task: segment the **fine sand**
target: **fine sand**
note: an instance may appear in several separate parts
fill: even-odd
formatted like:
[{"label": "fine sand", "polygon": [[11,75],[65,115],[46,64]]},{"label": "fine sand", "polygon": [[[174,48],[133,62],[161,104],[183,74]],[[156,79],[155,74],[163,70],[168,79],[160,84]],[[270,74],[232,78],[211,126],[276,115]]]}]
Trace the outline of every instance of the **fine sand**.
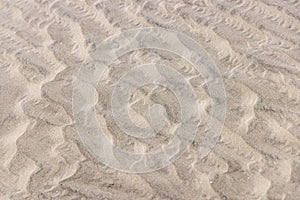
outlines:
[{"label": "fine sand", "polygon": [[[67,200],[71,199],[152,200],[259,199],[266,200],[300,200],[300,4],[298,0],[221,0],[145,0],[0,0],[0,200],[15,199],[26,199],[30,200],[45,199]],[[147,126],[149,121],[146,111],[153,102],[167,106],[166,125],[158,136],[149,141],[139,140],[126,135],[116,124],[110,109],[111,94],[120,77],[134,66],[145,63],[160,62],[173,67],[183,75],[194,89],[200,106],[201,121],[194,142],[172,165],[154,172],[137,174],[118,171],[103,164],[92,155],[80,139],[74,124],[72,108],[72,84],[83,61],[88,57],[90,52],[106,38],[127,29],[143,27],[159,27],[179,31],[193,38],[207,51],[222,74],[227,98],[227,111],[225,124],[217,144],[211,153],[202,160],[199,156],[199,149],[209,126],[211,105],[210,96],[202,77],[189,62],[172,53],[162,50],[141,49],[122,56],[108,67],[98,85],[98,101],[95,107],[99,124],[115,144],[128,151],[147,152],[169,142],[172,137],[170,130],[181,120],[178,116],[180,108],[172,91],[151,84],[137,90],[129,103],[131,119],[141,127]],[[146,98],[150,92],[155,98]]]}]

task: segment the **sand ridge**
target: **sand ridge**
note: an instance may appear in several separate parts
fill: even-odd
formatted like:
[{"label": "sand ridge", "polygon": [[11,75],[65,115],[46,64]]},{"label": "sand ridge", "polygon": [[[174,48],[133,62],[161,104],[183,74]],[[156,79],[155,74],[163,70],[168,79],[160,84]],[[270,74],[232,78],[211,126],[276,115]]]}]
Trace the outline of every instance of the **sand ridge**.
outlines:
[{"label": "sand ridge", "polygon": [[[259,0],[221,1],[212,0],[204,1],[178,0],[174,1],[102,0],[1,0],[0,6],[0,199],[154,199],[299,199],[300,183],[300,56],[300,1]],[[201,120],[198,133],[192,145],[173,165],[155,172],[143,174],[133,174],[121,172],[105,166],[89,153],[80,139],[74,126],[72,107],[72,84],[83,61],[89,56],[89,52],[106,38],[127,29],[141,27],[160,27],[182,32],[191,37],[205,48],[219,68],[222,74],[227,94],[227,115],[224,129],[214,150],[205,159],[200,160],[198,150],[210,120],[210,98],[203,79],[188,62],[171,53],[158,50],[140,50],[129,53],[116,60],[107,70],[97,89],[99,93],[96,109],[99,122],[105,129],[106,134],[118,145],[130,151],[147,151],[157,148],[159,144],[168,142],[171,136],[167,130],[176,124],[176,114],[179,108],[169,92],[162,93],[160,88],[151,86],[138,90],[130,103],[133,113],[142,117],[148,105],[143,104],[145,94],[153,93],[156,98],[148,99],[148,103],[166,102],[172,106],[166,126],[158,137],[151,140],[136,140],[124,134],[114,121],[109,104],[113,88],[120,77],[135,65],[153,62],[161,62],[173,67],[186,77],[194,89],[199,100]]]}]

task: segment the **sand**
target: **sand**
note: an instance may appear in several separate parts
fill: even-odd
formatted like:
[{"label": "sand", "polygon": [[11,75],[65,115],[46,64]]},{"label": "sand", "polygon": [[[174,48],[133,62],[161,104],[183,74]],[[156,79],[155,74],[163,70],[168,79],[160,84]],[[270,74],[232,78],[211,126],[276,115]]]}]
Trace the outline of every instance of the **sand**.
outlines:
[{"label": "sand", "polygon": [[[295,200],[300,199],[300,1],[260,0],[222,1],[162,0],[141,1],[137,0],[0,0],[0,199],[54,199],[65,200],[69,199],[156,200],[249,199]],[[193,88],[198,101],[201,120],[198,125],[197,134],[191,145],[180,157],[167,167],[148,173],[129,173],[120,171],[105,165],[90,152],[80,137],[76,128],[72,107],[73,83],[82,64],[98,46],[108,37],[126,30],[147,27],[159,27],[180,32],[190,37],[205,49],[221,73],[226,93],[227,107],[225,123],[217,143],[209,154],[201,159],[198,152],[209,128],[212,104],[205,80],[190,63],[173,53],[162,50],[142,49],[125,54],[109,65],[97,87],[96,115],[100,126],[114,144],[129,151],[148,152],[165,144],[172,138],[172,133],[180,121],[180,105],[171,91],[151,83],[135,91],[130,102],[130,119],[140,127],[148,127],[150,119],[147,112],[150,105],[159,104],[165,106],[166,110],[155,114],[166,119],[163,129],[157,136],[149,140],[140,140],[126,135],[114,120],[110,105],[113,90],[121,76],[137,65],[158,62],[171,66],[182,74]]]}]

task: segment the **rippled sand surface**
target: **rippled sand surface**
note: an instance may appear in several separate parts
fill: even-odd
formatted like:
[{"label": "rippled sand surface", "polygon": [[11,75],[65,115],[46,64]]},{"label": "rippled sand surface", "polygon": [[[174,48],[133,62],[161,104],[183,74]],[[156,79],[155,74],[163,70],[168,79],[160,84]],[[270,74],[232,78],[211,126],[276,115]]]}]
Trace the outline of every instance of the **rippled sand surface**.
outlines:
[{"label": "rippled sand surface", "polygon": [[[248,199],[296,200],[300,198],[300,3],[296,0],[226,0],[222,1],[172,0],[97,0],[0,0],[0,199],[52,199],[65,200],[69,199],[156,200]],[[199,158],[199,147],[207,130],[210,119],[210,96],[205,86],[205,81],[192,65],[178,56],[162,50],[141,49],[122,56],[107,68],[104,79],[98,84],[98,101],[96,106],[97,118],[106,133],[118,146],[129,151],[151,151],[172,138],[167,129],[173,127],[178,121],[179,106],[172,92],[150,84],[135,92],[130,103],[132,120],[141,127],[146,126],[149,120],[145,114],[148,106],[154,103],[166,105],[167,109],[167,128],[162,130],[158,136],[149,141],[140,141],[125,134],[117,125],[112,116],[109,103],[113,89],[122,75],[136,65],[154,62],[160,62],[171,66],[184,75],[194,89],[199,101],[201,117],[201,122],[196,138],[188,150],[170,166],[154,172],[137,174],[127,173],[111,169],[97,160],[82,143],[75,128],[72,110],[72,84],[82,63],[93,49],[108,37],[128,29],[143,27],[160,27],[182,32],[192,38],[204,47],[218,67],[223,77],[227,99],[227,113],[224,127],[218,142],[213,151],[204,159]],[[147,99],[149,92],[156,97]]]}]

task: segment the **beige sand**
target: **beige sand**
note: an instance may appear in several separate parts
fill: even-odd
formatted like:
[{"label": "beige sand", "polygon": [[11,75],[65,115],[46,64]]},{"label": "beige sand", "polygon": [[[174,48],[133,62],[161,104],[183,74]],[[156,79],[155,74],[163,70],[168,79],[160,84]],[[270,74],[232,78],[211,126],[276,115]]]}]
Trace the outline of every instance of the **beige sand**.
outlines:
[{"label": "beige sand", "polygon": [[[300,1],[262,0],[220,1],[166,0],[124,0],[0,0],[0,185],[0,199],[111,199],[115,200],[164,199],[180,200],[219,199],[280,199],[295,200],[300,199],[300,19]],[[167,130],[163,130],[161,136],[147,143],[135,140],[124,134],[116,125],[109,110],[109,101],[113,87],[120,77],[134,65],[159,61],[174,67],[184,75],[195,89],[201,108],[201,124],[196,138],[191,146],[173,165],[155,172],[143,174],[130,174],[111,169],[95,159],[81,142],[74,126],[72,111],[72,83],[83,60],[88,57],[89,51],[106,38],[123,30],[138,27],[162,27],[182,32],[191,37],[205,48],[219,68],[224,78],[228,105],[225,126],[220,139],[214,150],[205,159],[200,160],[198,150],[209,123],[210,99],[202,78],[189,63],[179,57],[164,51],[141,50],[125,55],[109,67],[105,74],[105,79],[98,85],[99,101],[97,105],[98,121],[115,143],[125,149],[133,151],[147,151],[167,142],[170,137]],[[131,117],[140,126],[147,126],[147,118],[144,114],[148,104],[140,103],[144,98],[142,91],[137,91],[131,105]],[[164,102],[174,107],[173,112],[169,113],[169,129],[176,123],[178,106],[171,93],[166,92],[158,96],[157,102]],[[147,93],[155,87],[150,85],[144,89]],[[153,91],[159,93],[160,87]]]}]

